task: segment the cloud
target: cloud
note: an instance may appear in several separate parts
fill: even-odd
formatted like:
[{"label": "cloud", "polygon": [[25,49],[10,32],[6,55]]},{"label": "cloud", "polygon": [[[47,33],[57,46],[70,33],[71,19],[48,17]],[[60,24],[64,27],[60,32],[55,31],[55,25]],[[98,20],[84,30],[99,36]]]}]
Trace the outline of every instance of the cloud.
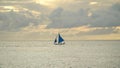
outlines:
[{"label": "cloud", "polygon": [[90,18],[88,16],[88,10],[86,9],[80,9],[79,11],[75,12],[70,11],[66,11],[62,8],[58,8],[56,9],[51,13],[49,17],[52,22],[52,24],[51,22],[48,26],[48,28],[70,28],[79,26],[88,25],[86,24],[90,22]]},{"label": "cloud", "polygon": [[0,13],[0,30],[5,31],[3,30],[7,31],[5,30],[10,31],[19,31],[20,29],[30,25],[31,23],[35,26],[36,26],[42,23],[43,22],[45,18],[41,15],[40,15],[36,17],[36,15],[31,13],[32,12],[27,11],[23,12],[17,12],[11,11],[9,12],[4,12]]},{"label": "cloud", "polygon": [[114,10],[120,12],[120,3],[117,3],[113,5],[110,9],[110,10]]},{"label": "cloud", "polygon": [[[120,4],[118,3],[114,3],[117,1],[111,0],[105,0],[107,1],[100,0],[102,1],[96,0],[91,1],[93,2],[86,0],[71,0],[69,1],[65,0],[63,1],[59,0],[55,0],[52,2],[47,1],[43,1],[48,5],[47,6],[39,3],[40,2],[36,3],[36,0],[8,0],[1,0],[0,3],[0,11],[3,10],[0,13],[0,31],[4,31],[9,32],[11,33],[5,33],[6,35],[5,37],[3,33],[0,37],[4,38],[10,35],[11,36],[9,39],[16,35],[16,39],[18,36],[27,38],[31,37],[35,39],[42,36],[46,36],[46,38],[48,38],[47,36],[48,34],[52,33],[55,34],[58,32],[64,33],[67,37],[69,37],[73,35],[76,35],[76,39],[77,38],[84,35],[89,35],[91,36],[96,35],[119,34],[120,32],[120,31],[117,27],[117,30],[116,27],[120,26]],[[20,31],[24,31],[29,33],[23,33],[24,36],[23,36],[19,34]],[[44,34],[39,36],[39,33],[43,33]],[[6,6],[8,8],[3,8]],[[17,31],[18,33],[16,33]],[[2,37],[3,35],[4,37]],[[16,11],[17,10],[19,11]],[[16,32],[13,32],[14,31]],[[37,37],[34,37],[35,36]]]},{"label": "cloud", "polygon": [[32,3],[34,1],[32,0],[0,0],[0,6],[12,6],[19,5],[23,5],[28,3]]},{"label": "cloud", "polygon": [[[88,2],[88,5],[87,4],[87,1],[83,1],[85,2],[86,2],[86,4],[84,5],[82,4],[82,7],[78,7],[77,6],[81,6],[77,4],[79,3],[77,2],[82,3],[84,2],[82,1],[77,1],[79,0],[75,1],[77,0],[74,1],[74,0],[69,1],[69,3],[67,3],[68,6],[71,5],[71,2],[73,2],[72,5],[72,6],[76,6],[77,7],[77,9],[79,10],[73,11],[72,10],[73,7],[68,10],[65,10],[69,7],[64,8],[61,4],[58,4],[62,6],[55,9],[54,10],[50,15],[49,13],[49,16],[43,14],[48,13],[45,11],[49,11],[50,10],[46,7],[42,5],[41,5],[29,0],[26,1],[28,2],[24,1],[26,2],[21,4],[23,5],[19,4],[17,4],[21,7],[19,8],[24,8],[29,10],[27,11],[35,11],[41,14],[42,14],[43,17],[38,19],[33,18],[30,18],[30,20],[32,19],[33,22],[37,22],[40,21],[40,23],[42,19],[42,21],[45,20],[43,21],[47,20],[44,18],[48,18],[49,19],[51,23],[46,27],[49,28],[69,28],[83,26],[90,25],[92,27],[109,27],[118,26],[120,25],[119,23],[120,19],[119,21],[120,16],[119,11],[119,4],[114,4],[112,7],[108,8],[107,6],[106,10],[100,9],[93,12],[92,9],[94,8],[90,7],[86,8],[83,9],[83,5],[84,7],[86,6],[89,6],[90,3],[98,3],[98,1]],[[15,3],[19,3],[21,1],[15,0]],[[11,3],[12,1],[8,2],[6,3]],[[28,19],[24,20],[25,18],[22,20],[26,21]],[[25,14],[27,13],[23,14],[23,17]],[[23,2],[22,0],[21,2]],[[64,2],[66,2],[65,0]],[[32,14],[31,15],[32,17]],[[19,18],[19,15],[18,16]]]},{"label": "cloud", "polygon": [[115,27],[120,25],[120,21],[119,17],[120,19],[120,13],[119,15],[120,11],[120,4],[116,4],[112,5],[112,6],[105,9],[100,9],[93,12],[92,11],[90,17],[89,14],[91,13],[88,13],[92,10],[88,9],[81,9],[81,8],[77,11],[75,12],[71,11],[67,11],[62,8],[60,8],[60,7],[54,10],[50,15],[49,19],[53,22],[48,25],[48,28],[69,28],[81,26],[90,25],[90,27]]},{"label": "cloud", "polygon": [[113,28],[109,27],[111,28],[96,28],[93,30],[92,30],[85,32],[79,32],[78,35],[107,35],[108,34],[117,33],[118,31]]},{"label": "cloud", "polygon": [[92,19],[93,21],[90,25],[90,26],[95,27],[113,27],[120,26],[120,9],[119,11],[120,7],[120,4],[116,4],[112,5],[110,8],[106,8],[106,10],[102,10],[102,9],[97,11],[94,13],[93,14]]},{"label": "cloud", "polygon": [[[5,1],[0,1],[0,2],[2,6],[0,6],[1,7],[0,10],[1,11],[0,14],[0,31],[22,31],[20,30],[26,27],[30,27],[28,26],[32,24],[32,26],[36,27],[40,25],[41,24],[46,23],[47,19],[47,17],[45,11],[47,11],[48,8],[39,4],[35,3],[34,1],[28,0],[24,1],[24,0],[21,1],[17,0],[11,1],[5,0],[7,1],[3,0]],[[10,8],[13,7],[15,8]]]},{"label": "cloud", "polygon": [[38,11],[39,12],[43,12],[48,10],[48,8],[42,5],[35,3],[27,3],[23,5],[21,5],[21,7],[26,8],[30,10]]}]

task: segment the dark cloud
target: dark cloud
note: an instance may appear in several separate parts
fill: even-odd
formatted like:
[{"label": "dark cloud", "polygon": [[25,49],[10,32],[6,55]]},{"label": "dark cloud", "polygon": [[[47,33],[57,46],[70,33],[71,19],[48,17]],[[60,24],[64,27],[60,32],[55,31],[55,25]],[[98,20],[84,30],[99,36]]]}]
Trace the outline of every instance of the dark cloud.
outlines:
[{"label": "dark cloud", "polygon": [[78,10],[80,11],[75,12],[69,11],[65,11],[61,8],[58,8],[54,10],[50,15],[50,17],[49,17],[52,22],[52,24],[51,22],[48,26],[48,28],[68,28],[80,26],[85,25],[87,25],[88,22],[90,22],[90,18],[86,15],[88,14],[87,10],[83,9]]},{"label": "dark cloud", "polygon": [[63,10],[64,12],[63,8],[60,8],[60,7],[56,9],[50,14],[50,18],[53,19],[57,17],[61,17]]},{"label": "dark cloud", "polygon": [[[46,18],[50,18],[48,19],[52,22],[49,24],[48,24],[47,28],[68,28],[77,27],[81,26],[90,25],[90,27],[113,27],[120,26],[120,5],[119,3],[115,4],[110,7],[105,9],[104,11],[104,9],[100,9],[92,13],[94,14],[90,17],[88,17],[88,13],[89,13],[91,8],[87,9],[86,7],[85,9],[77,8],[80,10],[76,11],[71,11],[69,10],[67,11],[60,7],[55,9],[49,16],[44,15],[43,13],[49,12],[47,11],[50,10],[46,7],[42,5],[34,3],[35,2],[24,3],[20,3],[18,4],[19,1],[15,0],[18,2],[16,2],[20,7],[24,8],[29,9],[28,11],[16,12],[12,11],[10,12],[6,12],[0,13],[0,30],[10,30],[8,31],[12,30],[16,31],[21,29],[22,28],[28,26],[32,22],[34,26],[40,25],[39,24],[46,20]],[[36,11],[41,13],[43,15],[38,15],[38,17],[37,17],[32,13],[29,11]]]},{"label": "dark cloud", "polygon": [[94,13],[93,14],[92,18],[93,22],[89,25],[92,27],[113,27],[120,26],[120,4],[114,4],[113,6],[105,10],[101,10],[97,11]]},{"label": "dark cloud", "polygon": [[120,26],[120,4],[119,3],[115,4],[108,8],[104,9],[100,9],[92,13],[94,14],[90,17],[88,17],[88,13],[90,9],[81,9],[78,11],[74,12],[70,11],[66,11],[61,8],[58,8],[53,11],[50,15],[50,17],[49,17],[52,22],[52,23],[48,25],[48,28],[69,28],[81,26],[86,25],[90,25],[90,27],[113,27]]},{"label": "dark cloud", "polygon": [[[10,1],[6,0],[7,1],[0,1],[0,4],[2,7],[7,6],[12,6],[17,7],[15,8],[19,10],[19,12],[14,12],[14,9],[9,12],[8,11],[6,12],[0,12],[0,30],[5,31],[19,31],[20,29],[28,26],[29,26],[32,22],[33,26],[37,26],[44,22],[45,21],[47,17],[44,13],[44,11],[47,11],[46,7],[43,6],[34,2],[33,2],[30,0],[23,1],[15,0]],[[6,11],[7,10],[2,8],[2,10]],[[36,12],[41,14],[37,14],[33,13]],[[24,10],[24,9],[28,9],[29,10]],[[33,12],[31,11],[35,11]]]},{"label": "dark cloud", "polygon": [[110,9],[113,10],[120,12],[120,3],[117,3],[113,5]]},{"label": "dark cloud", "polygon": [[23,12],[16,12],[12,11],[10,12],[4,12],[0,13],[0,30],[13,31],[17,31],[24,27],[29,26],[30,23],[33,23],[34,26],[36,26],[40,24],[43,20],[45,18],[40,17],[42,16],[37,16],[37,18],[33,15],[35,14],[30,13],[29,11]]}]

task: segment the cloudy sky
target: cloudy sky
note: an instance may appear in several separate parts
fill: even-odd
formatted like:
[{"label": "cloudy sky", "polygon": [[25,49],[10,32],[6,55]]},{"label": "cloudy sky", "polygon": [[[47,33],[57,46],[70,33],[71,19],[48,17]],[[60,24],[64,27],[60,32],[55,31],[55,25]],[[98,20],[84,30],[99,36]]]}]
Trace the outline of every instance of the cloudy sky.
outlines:
[{"label": "cloudy sky", "polygon": [[58,32],[67,40],[120,40],[120,0],[0,0],[0,40],[54,40],[55,37]]}]

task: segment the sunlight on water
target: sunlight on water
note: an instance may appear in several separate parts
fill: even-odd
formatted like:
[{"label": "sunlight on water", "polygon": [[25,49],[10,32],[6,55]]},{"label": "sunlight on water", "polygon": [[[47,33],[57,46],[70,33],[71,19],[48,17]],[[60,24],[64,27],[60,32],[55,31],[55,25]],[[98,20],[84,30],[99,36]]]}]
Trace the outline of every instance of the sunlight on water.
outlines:
[{"label": "sunlight on water", "polygon": [[118,41],[66,41],[66,44],[64,45],[58,46],[53,44],[53,41],[0,41],[0,68],[120,68],[119,62],[120,64],[120,42]]}]

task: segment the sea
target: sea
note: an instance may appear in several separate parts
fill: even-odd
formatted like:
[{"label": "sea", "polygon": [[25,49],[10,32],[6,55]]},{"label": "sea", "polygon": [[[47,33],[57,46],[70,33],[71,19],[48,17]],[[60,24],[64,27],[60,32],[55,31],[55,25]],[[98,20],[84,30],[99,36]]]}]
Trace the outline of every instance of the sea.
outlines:
[{"label": "sea", "polygon": [[54,45],[53,42],[55,41],[37,40],[19,40],[21,41],[16,40],[12,41],[7,41],[7,40],[5,41],[0,41],[0,68],[120,68],[120,42],[119,40],[113,41],[112,40],[108,41],[98,40],[100,41],[91,41],[87,40],[87,41],[76,40],[72,41],[68,40],[64,41],[67,43],[64,45]]}]

